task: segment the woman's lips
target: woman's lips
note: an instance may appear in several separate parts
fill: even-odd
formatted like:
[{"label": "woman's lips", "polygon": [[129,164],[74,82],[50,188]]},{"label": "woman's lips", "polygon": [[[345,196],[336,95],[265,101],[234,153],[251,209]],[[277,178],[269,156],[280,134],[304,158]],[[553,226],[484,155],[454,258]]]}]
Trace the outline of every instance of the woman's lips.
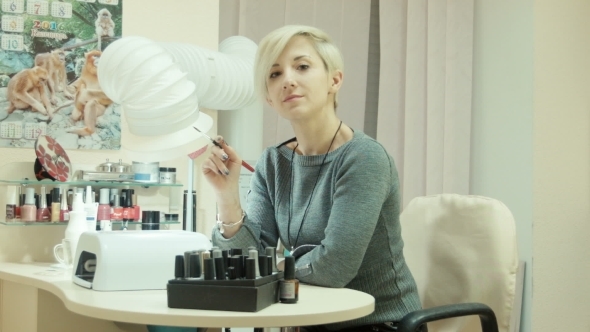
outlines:
[{"label": "woman's lips", "polygon": [[285,98],[283,102],[287,102],[297,99],[301,97],[300,95],[292,95],[288,96],[287,98]]}]

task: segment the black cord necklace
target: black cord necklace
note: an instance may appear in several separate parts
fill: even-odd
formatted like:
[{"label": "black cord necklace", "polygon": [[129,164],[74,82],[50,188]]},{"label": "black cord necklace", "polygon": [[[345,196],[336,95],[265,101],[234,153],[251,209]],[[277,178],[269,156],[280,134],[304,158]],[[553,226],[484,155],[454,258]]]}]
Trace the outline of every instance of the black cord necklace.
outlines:
[{"label": "black cord necklace", "polygon": [[323,159],[317,174],[315,182],[311,192],[310,197],[304,212],[294,244],[292,244],[291,239],[291,234],[290,229],[292,217],[292,206],[293,186],[294,182],[293,169],[293,162],[295,151],[298,146],[298,142],[292,152],[290,164],[291,173],[290,176],[290,185],[289,208],[288,231],[287,237],[291,245],[291,252],[297,246],[298,240],[308,211],[312,201],[313,195],[321,173],[323,167],[329,152],[342,125],[342,120],[340,123],[334,135]]}]

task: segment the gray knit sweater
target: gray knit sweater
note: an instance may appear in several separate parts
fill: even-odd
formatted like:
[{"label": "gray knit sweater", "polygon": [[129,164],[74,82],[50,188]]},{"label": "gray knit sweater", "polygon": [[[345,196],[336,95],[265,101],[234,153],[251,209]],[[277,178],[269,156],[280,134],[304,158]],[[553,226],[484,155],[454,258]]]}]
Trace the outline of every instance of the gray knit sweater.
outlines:
[{"label": "gray knit sweater", "polygon": [[[326,155],[302,156],[294,153],[284,144],[267,148],[256,165],[256,171],[253,177],[243,226],[237,234],[230,239],[223,238],[216,227],[213,231],[213,243],[221,248],[245,248],[256,245],[260,250],[268,246],[276,246],[279,240],[288,248],[295,247],[295,257],[308,250],[296,260],[297,277],[301,282],[328,287],[344,287],[369,293],[376,299],[376,307],[374,313],[362,318],[331,325],[330,330],[390,321],[398,321],[407,313],[421,308],[416,285],[403,257],[403,245],[399,220],[400,208],[399,182],[394,162],[381,144],[359,131],[355,131],[353,139]],[[311,203],[303,221],[304,214],[313,193]]]}]

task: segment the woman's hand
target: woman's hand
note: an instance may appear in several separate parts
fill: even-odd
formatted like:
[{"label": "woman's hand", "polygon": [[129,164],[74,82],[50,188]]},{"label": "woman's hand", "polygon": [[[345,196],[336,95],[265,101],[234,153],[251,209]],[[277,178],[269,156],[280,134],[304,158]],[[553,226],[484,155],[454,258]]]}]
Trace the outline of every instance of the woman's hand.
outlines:
[{"label": "woman's hand", "polygon": [[[219,136],[215,140],[223,147],[221,148],[215,145],[212,147],[212,151],[209,157],[204,163],[202,167],[203,174],[214,189],[217,197],[218,219],[226,224],[231,224],[241,219],[243,211],[240,203],[239,192],[239,179],[241,168],[242,160],[233,149],[224,141],[223,137]],[[241,228],[241,224],[236,227],[227,229],[223,234],[224,237],[229,238],[233,236]]]},{"label": "woman's hand", "polygon": [[227,145],[222,136],[217,136],[216,141],[220,144],[222,149],[215,145],[212,146],[212,150],[208,160],[205,161],[202,168],[203,173],[216,192],[217,196],[220,198],[230,195],[230,196],[239,192],[239,179],[242,161],[234,149]]}]

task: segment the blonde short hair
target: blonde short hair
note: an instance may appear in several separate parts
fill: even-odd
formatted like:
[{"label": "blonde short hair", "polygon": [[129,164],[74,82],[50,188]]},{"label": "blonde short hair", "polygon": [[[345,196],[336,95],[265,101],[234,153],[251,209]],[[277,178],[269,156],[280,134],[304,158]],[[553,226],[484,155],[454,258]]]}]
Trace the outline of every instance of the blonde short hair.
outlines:
[{"label": "blonde short hair", "polygon": [[[254,71],[254,84],[256,93],[264,100],[267,98],[267,87],[266,82],[271,68],[291,39],[296,36],[303,36],[308,39],[322,60],[325,68],[328,74],[332,74],[337,70],[343,71],[343,60],[341,52],[332,41],[328,34],[318,28],[300,25],[287,25],[273,31],[264,37],[259,44],[256,56]],[[335,93],[334,100],[334,107],[336,108],[337,104],[336,100],[337,96]]]}]

